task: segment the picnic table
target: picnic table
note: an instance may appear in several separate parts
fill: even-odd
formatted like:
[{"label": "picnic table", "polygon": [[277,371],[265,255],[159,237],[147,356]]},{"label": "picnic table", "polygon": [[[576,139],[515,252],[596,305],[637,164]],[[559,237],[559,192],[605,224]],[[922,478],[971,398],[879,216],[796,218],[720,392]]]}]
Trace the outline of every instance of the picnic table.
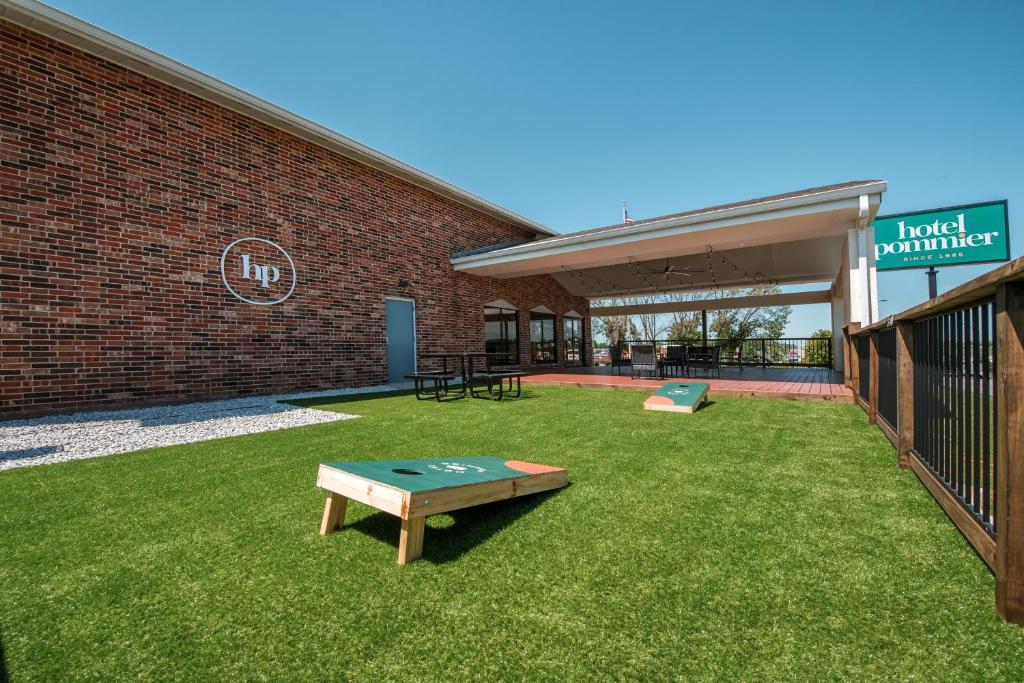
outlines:
[{"label": "picnic table", "polygon": [[468,386],[468,380],[472,378],[473,372],[473,363],[475,358],[481,358],[505,356],[506,354],[487,352],[429,352],[420,354],[421,358],[429,358],[440,359],[442,363],[442,372],[447,374],[449,370],[448,364],[449,360],[457,360],[459,364],[459,374],[461,375],[464,385]]},{"label": "picnic table", "polygon": [[[465,397],[467,388],[472,396],[479,398],[493,398],[500,401],[505,395],[505,381],[508,380],[508,391],[511,395],[514,379],[516,383],[516,390],[513,396],[517,396],[521,393],[520,378],[528,373],[518,369],[493,370],[488,362],[481,373],[474,370],[474,360],[480,358],[488,359],[507,358],[507,354],[491,352],[461,351],[457,352],[431,352],[420,354],[422,358],[441,359],[442,369],[437,371],[428,371],[413,373],[408,376],[417,382],[417,399],[426,393],[421,391],[421,383],[432,378],[434,382],[434,396],[439,402],[448,394],[447,382],[456,376],[456,368],[454,363],[449,369],[449,361],[458,361],[458,374],[462,380],[462,391],[458,398]],[[475,392],[473,384],[474,378],[487,380],[487,394]],[[498,389],[496,396],[493,389],[496,380]]]}]

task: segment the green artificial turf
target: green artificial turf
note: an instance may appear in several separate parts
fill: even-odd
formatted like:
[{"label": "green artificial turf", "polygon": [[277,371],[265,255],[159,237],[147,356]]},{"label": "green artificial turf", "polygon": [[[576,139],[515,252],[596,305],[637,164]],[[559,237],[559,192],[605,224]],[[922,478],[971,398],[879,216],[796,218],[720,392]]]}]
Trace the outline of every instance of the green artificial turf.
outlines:
[{"label": "green artificial turf", "polygon": [[[1024,629],[1002,624],[993,610],[993,577],[911,473],[896,469],[893,449],[856,406],[718,397],[694,416],[642,411],[643,392],[533,387],[518,401],[417,402],[410,394],[317,402],[318,407],[362,415],[355,420],[0,473],[0,630],[7,673],[13,681],[58,679],[475,680],[862,679],[1020,680],[1024,677]],[[319,461],[437,457],[472,454],[503,456],[569,467],[571,485],[559,491],[429,518],[423,560],[404,568],[395,564],[399,521],[357,503],[349,504],[347,529],[324,539],[317,535],[324,497],[313,485]]]}]

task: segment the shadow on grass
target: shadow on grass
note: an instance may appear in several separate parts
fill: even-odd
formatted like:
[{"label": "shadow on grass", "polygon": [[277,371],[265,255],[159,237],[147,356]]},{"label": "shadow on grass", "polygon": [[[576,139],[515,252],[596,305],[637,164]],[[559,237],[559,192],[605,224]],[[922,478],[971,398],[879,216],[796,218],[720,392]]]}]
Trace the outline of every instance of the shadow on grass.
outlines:
[{"label": "shadow on grass", "polygon": [[[322,406],[339,404],[354,403],[371,400],[406,396],[415,397],[415,392],[412,388],[392,391],[341,395],[292,400],[284,402],[291,405],[308,408],[318,408]],[[506,395],[502,400],[512,402],[520,400],[526,400],[540,398],[534,391],[524,388],[519,398]],[[473,400],[468,393],[465,398],[443,400],[441,404],[447,404]],[[438,405],[437,400],[432,399],[419,401],[425,405]],[[483,397],[474,400],[488,400]]]},{"label": "shadow on grass", "polygon": [[497,399],[497,391],[492,395],[488,395],[485,389],[478,389],[478,396],[474,397],[477,400],[486,400],[494,402],[514,402],[522,400],[529,400],[541,397],[535,392],[524,388],[518,397],[510,394],[506,392],[501,399]]},{"label": "shadow on grass", "polygon": [[[446,513],[454,519],[454,524],[444,528],[431,528],[428,517],[422,559],[435,564],[442,564],[456,560],[469,551],[531,511],[563,488],[513,499],[466,508]],[[400,518],[386,513],[378,512],[345,527],[347,531],[357,530],[393,546],[397,549],[400,531]]]},{"label": "shadow on grass", "polygon": [[354,394],[348,394],[333,396],[327,396],[303,399],[299,399],[281,402],[291,405],[310,408],[317,408],[321,406],[327,405],[358,402],[383,398],[389,398],[403,396],[414,396],[416,392],[412,389],[402,389],[398,390],[381,392],[373,392]]},{"label": "shadow on grass", "polygon": [[9,677],[6,662],[4,649],[2,632],[0,632],[0,683],[9,683]]}]

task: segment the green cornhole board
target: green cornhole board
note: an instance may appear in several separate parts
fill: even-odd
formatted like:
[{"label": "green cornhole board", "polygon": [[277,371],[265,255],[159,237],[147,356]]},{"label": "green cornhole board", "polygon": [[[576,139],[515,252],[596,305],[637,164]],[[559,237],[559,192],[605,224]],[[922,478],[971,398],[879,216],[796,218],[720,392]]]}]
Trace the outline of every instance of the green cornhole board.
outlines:
[{"label": "green cornhole board", "polygon": [[425,516],[563,487],[568,484],[567,469],[491,456],[458,456],[449,458],[406,460],[340,462],[320,464],[316,485],[328,492],[320,533],[325,535],[342,527],[349,498],[402,518],[398,562],[403,565],[418,559],[422,552]]},{"label": "green cornhole board", "polygon": [[660,388],[644,402],[644,409],[651,410],[688,413],[694,413],[706,398],[709,388],[709,384],[701,382],[668,382]]}]

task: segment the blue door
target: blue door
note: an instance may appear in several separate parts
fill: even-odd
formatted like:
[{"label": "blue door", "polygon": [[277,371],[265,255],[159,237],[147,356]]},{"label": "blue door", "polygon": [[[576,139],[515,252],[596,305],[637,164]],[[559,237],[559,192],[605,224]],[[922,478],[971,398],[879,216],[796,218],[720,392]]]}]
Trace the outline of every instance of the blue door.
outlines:
[{"label": "blue door", "polygon": [[413,301],[389,298],[385,300],[386,305],[387,355],[387,378],[389,383],[403,382],[405,375],[415,371],[416,364],[415,355],[415,305]]}]

